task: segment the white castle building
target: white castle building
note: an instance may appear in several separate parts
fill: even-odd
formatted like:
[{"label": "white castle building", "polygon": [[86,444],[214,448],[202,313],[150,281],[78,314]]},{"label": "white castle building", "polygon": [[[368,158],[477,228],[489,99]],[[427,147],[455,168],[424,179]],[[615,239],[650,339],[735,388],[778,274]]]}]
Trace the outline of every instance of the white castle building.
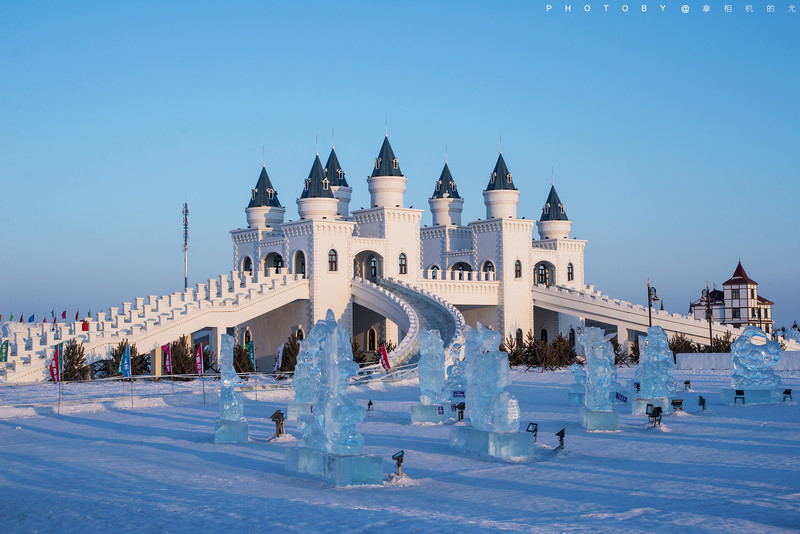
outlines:
[{"label": "white castle building", "polygon": [[[155,373],[162,372],[160,346],[187,334],[210,331],[211,345],[216,352],[221,334],[231,332],[240,344],[253,340],[261,370],[272,362],[279,346],[293,333],[301,337],[330,309],[363,349],[372,350],[383,340],[398,344],[389,356],[393,366],[416,362],[420,328],[439,329],[450,358],[461,348],[466,324],[482,323],[519,340],[531,330],[536,337],[552,340],[558,333],[573,339],[578,324],[597,325],[617,334],[621,344],[629,344],[648,327],[648,308],[606,296],[584,281],[584,241],[570,237],[571,220],[552,184],[537,221],[518,214],[519,191],[501,152],[483,190],[486,219],[462,223],[463,200],[447,163],[431,186],[432,226],[422,226],[423,210],[405,207],[404,196],[407,180],[386,136],[367,180],[371,206],[350,212],[351,189],[333,148],[324,167],[316,154],[306,181],[297,185],[299,221],[285,221],[285,210],[264,166],[246,208],[247,227],[232,231],[234,271],[170,295],[141,297],[96,315],[85,332],[79,322],[57,326],[5,323],[2,334],[10,343],[9,363],[5,365],[6,380],[19,382],[43,380],[53,344],[73,338],[83,342],[88,361],[105,358],[112,347],[126,338],[142,352],[152,351]],[[703,319],[653,310],[653,320],[670,334],[681,333],[698,342],[708,341],[708,323]],[[714,336],[739,329],[714,322]]]}]

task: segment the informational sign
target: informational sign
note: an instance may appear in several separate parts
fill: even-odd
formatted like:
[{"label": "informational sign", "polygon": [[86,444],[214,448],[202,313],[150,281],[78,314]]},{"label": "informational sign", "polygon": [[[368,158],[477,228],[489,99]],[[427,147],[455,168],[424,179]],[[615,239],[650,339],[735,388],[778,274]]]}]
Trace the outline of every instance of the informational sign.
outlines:
[{"label": "informational sign", "polygon": [[438,406],[437,409],[438,415],[444,415],[444,410],[443,406]]},{"label": "informational sign", "polygon": [[453,398],[465,398],[465,392],[463,391],[453,391]]},{"label": "informational sign", "polygon": [[624,395],[618,392],[615,395],[616,399],[624,403],[627,403],[627,396]]}]

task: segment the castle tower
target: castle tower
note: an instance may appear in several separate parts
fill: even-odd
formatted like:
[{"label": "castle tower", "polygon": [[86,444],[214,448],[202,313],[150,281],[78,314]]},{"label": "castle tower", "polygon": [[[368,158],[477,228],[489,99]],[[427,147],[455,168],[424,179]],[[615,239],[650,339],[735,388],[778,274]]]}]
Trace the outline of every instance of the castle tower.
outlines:
[{"label": "castle tower", "polygon": [[371,201],[371,208],[379,207],[402,208],[404,201],[404,193],[407,180],[403,175],[399,167],[399,163],[393,152],[387,135],[384,140],[378,156],[375,160],[375,164],[372,174],[367,180]]},{"label": "castle tower", "polygon": [[432,214],[432,226],[447,225],[452,225],[461,226],[461,216],[463,208],[463,201],[458,192],[454,181],[448,167],[446,162],[437,182],[432,197],[428,200]]},{"label": "castle tower", "polygon": [[248,227],[262,229],[272,229],[279,228],[284,219],[285,208],[281,206],[264,165],[262,169],[255,188],[251,192],[252,197],[246,209]]},{"label": "castle tower", "polygon": [[507,167],[501,152],[494,169],[490,176],[490,180],[486,188],[483,193],[487,219],[502,218],[511,218],[516,219],[517,215],[517,208],[519,193],[512,180],[512,176]]},{"label": "castle tower", "polygon": [[324,169],[325,174],[330,183],[330,186],[334,196],[338,200],[337,213],[338,217],[345,219],[349,218],[349,205],[352,193],[352,189],[348,184],[345,178],[345,174],[341,167],[333,146]]},{"label": "castle tower", "polygon": [[568,239],[571,228],[571,222],[568,218],[563,204],[560,200],[553,185],[551,185],[551,189],[542,210],[542,214],[538,223],[538,232],[541,239]]},{"label": "castle tower", "polygon": [[308,177],[305,181],[304,189],[300,197],[297,201],[299,214],[301,219],[321,218],[322,219],[335,219],[337,215],[338,201],[334,196],[331,187],[330,182],[326,176],[318,155],[317,154]]}]

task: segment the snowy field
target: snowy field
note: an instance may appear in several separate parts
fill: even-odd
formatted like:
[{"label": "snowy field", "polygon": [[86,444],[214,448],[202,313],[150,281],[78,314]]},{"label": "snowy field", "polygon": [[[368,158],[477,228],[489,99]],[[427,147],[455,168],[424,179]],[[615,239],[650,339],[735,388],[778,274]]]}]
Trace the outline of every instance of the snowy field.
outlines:
[{"label": "snowy field", "polygon": [[[800,530],[800,408],[796,402],[765,406],[722,406],[718,390],[729,385],[729,372],[675,372],[679,383],[691,378],[692,392],[679,392],[687,413],[664,417],[661,428],[648,428],[646,417],[630,416],[630,405],[615,405],[621,417],[619,433],[587,433],[577,425],[577,409],[566,402],[572,374],[513,372],[513,390],[520,400],[524,426],[530,421],[540,424],[536,460],[520,465],[452,452],[448,444],[448,426],[410,426],[409,405],[419,399],[415,383],[350,388],[361,405],[372,399],[376,409],[361,426],[367,453],[383,455],[386,476],[393,470],[392,453],[404,449],[407,484],[337,489],[320,481],[284,474],[284,449],[297,446],[295,421],[288,422],[289,439],[273,440],[275,426],[268,417],[292,399],[291,390],[246,392],[245,414],[251,426],[251,443],[219,446],[211,439],[218,410],[218,383],[207,382],[205,406],[200,382],[176,384],[173,395],[170,383],[135,383],[132,409],[130,397],[120,398],[120,384],[65,384],[60,416],[54,413],[58,385],[0,388],[0,500],[0,532],[348,532],[779,532]],[[785,386],[800,394],[800,372],[781,372]],[[566,449],[554,454],[559,429],[566,428]],[[708,399],[708,412],[698,413],[698,394]],[[623,369],[620,379],[631,378],[633,369]]]}]

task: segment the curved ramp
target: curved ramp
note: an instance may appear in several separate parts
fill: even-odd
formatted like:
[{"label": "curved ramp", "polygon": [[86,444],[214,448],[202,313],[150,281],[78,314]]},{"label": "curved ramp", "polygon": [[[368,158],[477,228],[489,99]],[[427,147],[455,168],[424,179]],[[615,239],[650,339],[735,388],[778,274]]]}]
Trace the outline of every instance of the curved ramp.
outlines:
[{"label": "curved ramp", "polygon": [[[440,298],[420,288],[392,279],[379,279],[377,284],[366,283],[381,289],[404,303],[414,311],[418,321],[417,329],[413,332],[409,330],[398,347],[389,354],[390,365],[394,369],[402,365],[405,373],[414,374],[419,356],[419,329],[438,330],[444,344],[447,366],[452,363],[454,355],[460,353],[465,323],[462,315],[454,306]],[[376,364],[362,369],[362,373],[370,374],[381,370],[380,365]],[[402,323],[398,323],[390,315],[384,315],[396,323],[403,329]]]}]

